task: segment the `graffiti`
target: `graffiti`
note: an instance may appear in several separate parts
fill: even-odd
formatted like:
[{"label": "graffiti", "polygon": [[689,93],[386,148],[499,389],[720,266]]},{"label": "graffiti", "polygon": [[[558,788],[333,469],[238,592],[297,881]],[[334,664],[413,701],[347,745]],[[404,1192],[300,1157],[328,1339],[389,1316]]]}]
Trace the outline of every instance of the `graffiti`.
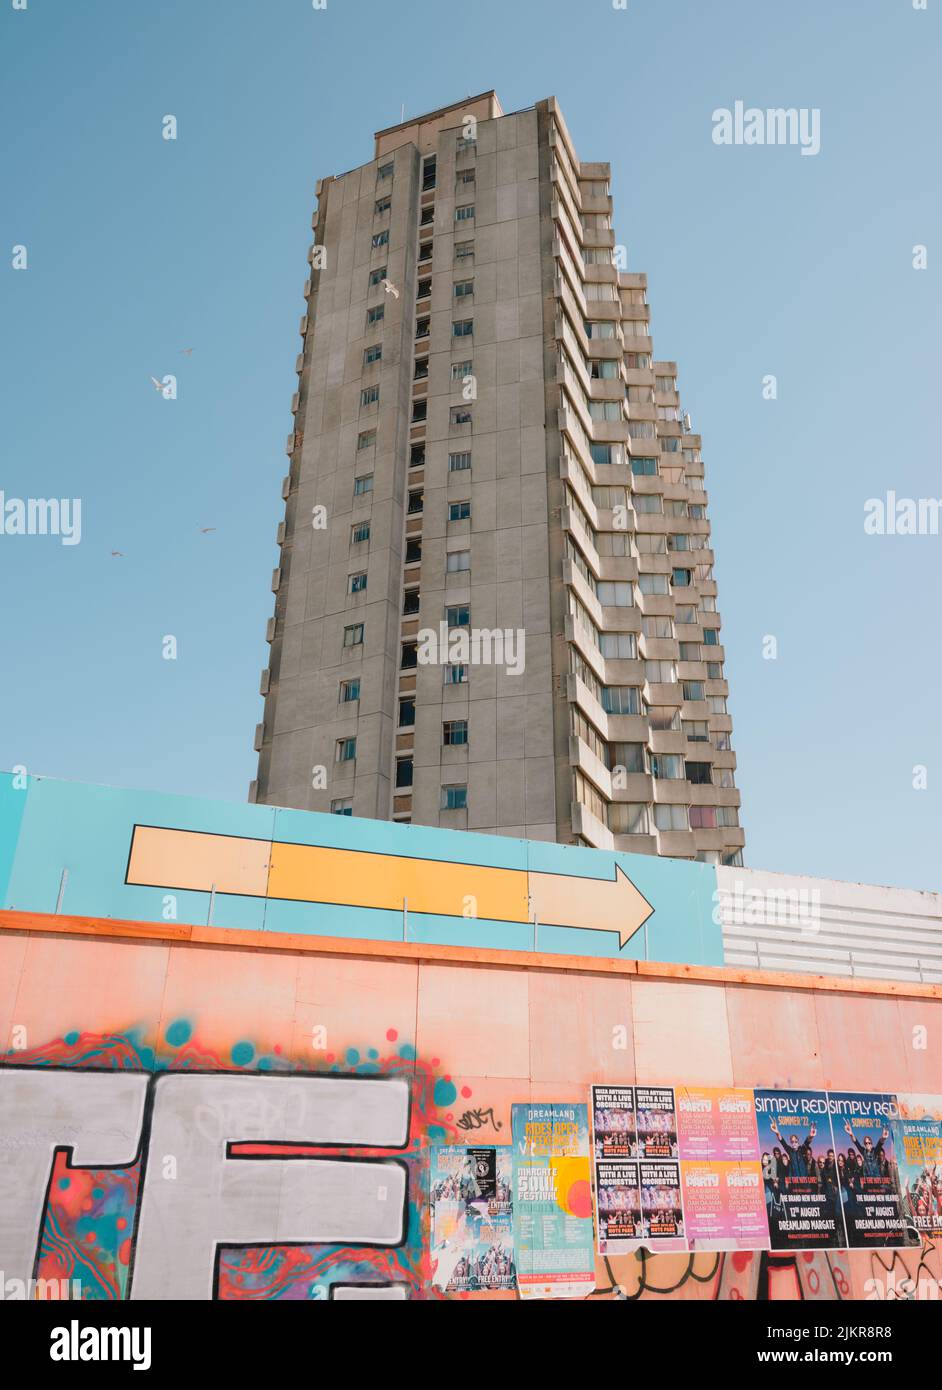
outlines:
[{"label": "graffiti", "polygon": [[[910,1263],[917,1252],[893,1251],[888,1262],[877,1250],[870,1253],[870,1276],[864,1287],[864,1297],[869,1300],[885,1301],[939,1299],[942,1280],[939,1273],[933,1271],[930,1261],[932,1256],[937,1254],[935,1244],[924,1236],[914,1272],[910,1269]],[[934,1263],[939,1264],[938,1255]]]},{"label": "graffiti", "polygon": [[497,1130],[502,1128],[501,1122],[495,1118],[493,1107],[465,1111],[456,1122],[457,1127],[464,1131],[474,1130],[485,1127],[489,1123]]}]

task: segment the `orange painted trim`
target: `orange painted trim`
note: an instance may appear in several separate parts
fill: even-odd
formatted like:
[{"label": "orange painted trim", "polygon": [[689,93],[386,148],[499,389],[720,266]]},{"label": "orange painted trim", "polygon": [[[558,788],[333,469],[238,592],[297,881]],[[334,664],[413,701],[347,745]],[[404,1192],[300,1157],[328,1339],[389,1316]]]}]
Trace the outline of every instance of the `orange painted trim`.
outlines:
[{"label": "orange painted trim", "polygon": [[63,935],[118,940],[146,940],[174,945],[219,946],[251,951],[295,952],[310,955],[344,956],[426,964],[444,963],[582,974],[634,976],[655,979],[891,997],[942,999],[942,985],[827,976],[810,973],[767,971],[605,957],[596,957],[295,934],[185,924],[46,914],[0,909],[0,932],[31,935]]}]

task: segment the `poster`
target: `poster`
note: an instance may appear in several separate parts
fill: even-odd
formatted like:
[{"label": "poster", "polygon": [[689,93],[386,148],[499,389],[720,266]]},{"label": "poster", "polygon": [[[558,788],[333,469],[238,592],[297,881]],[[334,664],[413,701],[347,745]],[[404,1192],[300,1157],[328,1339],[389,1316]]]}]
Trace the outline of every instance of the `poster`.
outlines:
[{"label": "poster", "polygon": [[899,1170],[904,1220],[919,1236],[934,1240],[942,1239],[942,1121],[932,1118],[911,1119],[900,1116],[890,1124]]},{"label": "poster", "polygon": [[904,1214],[892,1124],[900,1116],[896,1096],[884,1093],[846,1093],[828,1092],[836,1152],[836,1160],[848,1247],[853,1249],[895,1247],[918,1244],[918,1238]]},{"label": "poster", "polygon": [[675,1091],[680,1159],[736,1160],[743,1159],[757,1161],[759,1157],[754,1092],[750,1089],[676,1086]]},{"label": "poster", "polygon": [[512,1222],[512,1150],[510,1146],[488,1147],[432,1147],[430,1161],[431,1254],[434,1286],[449,1292],[472,1293],[491,1290],[513,1290],[516,1286]]},{"label": "poster", "polygon": [[594,1085],[589,1089],[593,1128],[593,1152],[596,1160],[615,1158],[632,1158],[638,1156],[638,1147],[635,1116],[634,1087],[629,1085],[619,1086]]},{"label": "poster", "polygon": [[641,1203],[638,1161],[629,1159],[604,1159],[596,1161],[595,1170],[598,1229],[598,1252],[609,1256],[628,1253],[638,1248],[642,1234]]},{"label": "poster", "polygon": [[679,1161],[669,1159],[657,1160],[642,1160],[638,1164],[641,1193],[641,1225],[642,1243],[654,1252],[682,1250],[687,1248],[685,1236]]},{"label": "poster", "polygon": [[574,1103],[534,1103],[512,1105],[513,1169],[513,1227],[520,1298],[583,1298],[595,1289],[595,1261],[590,1174],[588,1106]]},{"label": "poster", "polygon": [[797,1090],[756,1090],[755,1105],[771,1250],[799,1250],[842,1247],[845,1243],[836,1158],[832,1137],[828,1098],[825,1092]]},{"label": "poster", "polygon": [[681,1162],[682,1197],[687,1245],[690,1250],[767,1250],[770,1244],[761,1163],[757,1160],[713,1160],[685,1160]]},{"label": "poster", "polygon": [[675,1108],[674,1091],[673,1087],[657,1087],[635,1086],[635,1095],[639,1158],[678,1158],[677,1124]]}]

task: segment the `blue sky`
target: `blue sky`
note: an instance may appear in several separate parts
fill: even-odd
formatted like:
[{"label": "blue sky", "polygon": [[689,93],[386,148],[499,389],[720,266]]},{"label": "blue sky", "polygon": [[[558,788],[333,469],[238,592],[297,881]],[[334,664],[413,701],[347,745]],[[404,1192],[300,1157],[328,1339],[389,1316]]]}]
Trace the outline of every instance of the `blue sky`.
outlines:
[{"label": "blue sky", "polygon": [[[703,436],[749,865],[938,889],[942,747],[936,697],[942,663],[934,633],[942,536],[865,536],[864,501],[890,490],[915,499],[942,494],[938,460],[938,91],[942,3],[915,11],[911,0],[632,0],[619,12],[607,0],[389,4],[332,0],[319,12],[306,0],[166,0],[158,6],[119,0],[29,0],[24,12],[1,0],[0,53],[4,74],[0,265],[2,470],[5,496],[82,497],[82,544],[0,535],[0,585],[8,621],[0,699],[0,764],[71,779],[244,800],[251,776],[275,546],[315,180],[369,160],[374,129],[494,86],[508,112],[555,94],[583,159],[611,161],[618,241],[628,244],[630,268],[648,273],[656,356],[678,360],[681,396]],[[713,145],[711,113],[740,99],[748,105],[820,108],[822,151]],[[177,374],[180,398],[165,403],[148,378]],[[29,270],[10,269],[12,245],[28,245]],[[160,138],[165,113],[178,118],[177,142]],[[912,247],[928,245],[928,270],[912,269]],[[178,638],[179,660],[162,660],[164,634]],[[762,378],[777,375],[779,399],[763,400]],[[763,636],[778,638],[778,660],[763,660]],[[914,766],[928,767],[928,788],[913,789]]]}]

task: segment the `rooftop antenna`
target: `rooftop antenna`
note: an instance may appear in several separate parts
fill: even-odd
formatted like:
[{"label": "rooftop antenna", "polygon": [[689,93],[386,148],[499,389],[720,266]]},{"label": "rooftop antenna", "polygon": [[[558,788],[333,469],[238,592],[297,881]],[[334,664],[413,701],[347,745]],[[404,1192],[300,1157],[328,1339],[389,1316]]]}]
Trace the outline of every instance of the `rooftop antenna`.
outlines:
[{"label": "rooftop antenna", "polygon": [[400,124],[404,122],[404,103],[402,103],[401,106],[400,120]]}]

